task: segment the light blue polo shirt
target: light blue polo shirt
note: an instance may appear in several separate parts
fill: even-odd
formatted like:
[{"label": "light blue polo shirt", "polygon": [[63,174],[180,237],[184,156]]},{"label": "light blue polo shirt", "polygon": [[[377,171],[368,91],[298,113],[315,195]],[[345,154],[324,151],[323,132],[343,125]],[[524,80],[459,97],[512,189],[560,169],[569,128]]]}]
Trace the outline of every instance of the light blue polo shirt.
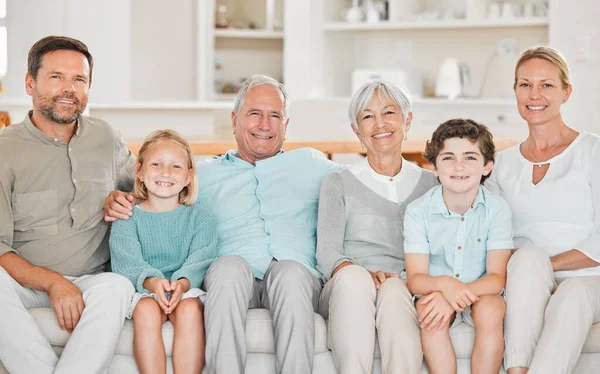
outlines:
[{"label": "light blue polo shirt", "polygon": [[286,152],[282,151],[276,155],[264,160],[258,161],[253,165],[237,157],[237,150],[232,151],[207,163],[201,162],[197,164],[197,171],[199,186],[198,202],[209,208],[217,218],[218,248],[219,256],[238,255],[248,261],[256,278],[262,279],[273,258],[280,260],[296,260],[305,266],[317,277],[321,277],[316,268],[316,234],[318,202],[322,180],[331,172],[343,167],[328,160],[321,152],[308,148]]},{"label": "light blue polo shirt", "polygon": [[503,198],[490,192],[484,187],[480,185],[478,193],[470,209],[462,216],[449,210],[446,205],[442,193],[442,185],[434,187],[421,197],[408,205],[405,215],[404,224],[404,253],[429,254],[429,276],[451,276],[465,283],[473,282],[486,274],[486,258],[488,250],[513,248],[511,216],[510,208]]}]

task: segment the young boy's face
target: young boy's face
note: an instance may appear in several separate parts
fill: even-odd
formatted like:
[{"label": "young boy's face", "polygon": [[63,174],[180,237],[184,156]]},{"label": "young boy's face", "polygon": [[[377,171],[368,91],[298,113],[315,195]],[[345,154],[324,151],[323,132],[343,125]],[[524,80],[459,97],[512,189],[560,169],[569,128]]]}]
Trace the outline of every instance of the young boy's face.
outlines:
[{"label": "young boy's face", "polygon": [[443,148],[436,159],[436,166],[434,172],[443,186],[446,193],[463,194],[473,192],[479,188],[481,177],[490,173],[493,165],[493,161],[489,161],[485,164],[484,158],[477,143],[472,143],[468,138],[452,138],[445,140]]}]

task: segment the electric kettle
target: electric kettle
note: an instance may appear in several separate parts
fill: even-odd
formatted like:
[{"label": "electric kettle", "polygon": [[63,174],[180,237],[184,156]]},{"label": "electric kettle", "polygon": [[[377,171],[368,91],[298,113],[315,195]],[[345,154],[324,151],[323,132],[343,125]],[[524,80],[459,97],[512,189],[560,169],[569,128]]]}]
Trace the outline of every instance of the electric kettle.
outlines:
[{"label": "electric kettle", "polygon": [[455,58],[445,58],[440,65],[435,88],[435,96],[440,97],[445,97],[452,100],[464,95],[464,85],[470,83],[470,74],[469,67],[465,64],[460,62]]}]

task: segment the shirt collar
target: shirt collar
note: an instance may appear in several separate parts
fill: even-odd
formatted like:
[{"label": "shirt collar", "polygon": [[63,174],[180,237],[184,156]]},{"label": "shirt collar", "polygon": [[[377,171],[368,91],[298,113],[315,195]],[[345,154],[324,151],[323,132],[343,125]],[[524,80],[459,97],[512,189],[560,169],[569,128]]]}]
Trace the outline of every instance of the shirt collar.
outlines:
[{"label": "shirt collar", "polygon": [[368,157],[365,157],[362,162],[364,167],[368,172],[371,178],[378,182],[383,183],[389,183],[390,181],[397,182],[403,171],[407,162],[406,160],[402,159],[402,166],[399,172],[395,175],[391,177],[390,176],[382,175],[376,172],[371,166],[368,161]]},{"label": "shirt collar", "polygon": [[[33,110],[30,110],[26,115],[24,120],[24,124],[27,130],[33,135],[45,143],[50,144],[57,146],[66,146],[66,143],[61,139],[57,137],[53,137],[46,134],[41,131],[32,123],[31,118],[33,114]],[[81,117],[77,120],[76,129],[71,140],[76,137],[79,137],[82,124]]]},{"label": "shirt collar", "polygon": [[[246,161],[238,157],[238,152],[237,148],[232,150],[228,150],[226,154],[222,156],[225,159],[235,164],[241,165],[244,164],[248,165],[249,163]],[[285,151],[281,150],[279,152],[275,154],[275,156],[283,153]]]},{"label": "shirt collar", "polygon": [[[433,214],[441,214],[445,216],[449,216],[454,214],[448,208],[443,198],[442,185],[438,185],[433,192],[431,197],[431,201],[429,211]],[[476,208],[479,204],[486,205],[485,195],[484,191],[483,186],[480,185],[476,197],[471,206],[471,210]]]}]

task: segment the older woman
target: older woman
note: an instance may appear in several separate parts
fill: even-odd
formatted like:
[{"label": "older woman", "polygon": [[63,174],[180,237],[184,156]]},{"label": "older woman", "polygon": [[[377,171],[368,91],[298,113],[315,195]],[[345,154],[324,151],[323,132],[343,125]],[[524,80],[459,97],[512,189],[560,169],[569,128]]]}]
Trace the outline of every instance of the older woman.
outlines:
[{"label": "older woman", "polygon": [[404,160],[401,155],[402,143],[407,136],[412,118],[410,97],[406,90],[386,82],[376,81],[365,85],[353,96],[349,109],[349,116],[353,130],[367,151],[367,157],[363,162],[348,169],[330,174],[322,184],[318,215],[317,266],[327,282],[321,294],[319,306],[320,313],[329,320],[329,341],[338,370],[344,374],[371,373],[376,338],[380,345],[383,373],[419,373],[422,361],[419,325],[410,294],[404,281],[399,278],[404,269],[403,240],[403,219],[406,206],[436,184],[434,175]]},{"label": "older woman", "polygon": [[597,166],[600,156],[600,137],[589,133],[576,131],[565,124],[561,116],[561,105],[567,102],[572,90],[566,61],[558,51],[543,45],[528,49],[521,55],[516,65],[514,87],[519,113],[529,126],[529,136],[519,145],[498,154],[492,175],[486,186],[499,193],[507,200],[513,211],[514,241],[518,249],[509,261],[506,288],[507,308],[505,324],[505,365],[510,373],[570,373],[574,368],[592,324],[600,320],[600,173]]}]

